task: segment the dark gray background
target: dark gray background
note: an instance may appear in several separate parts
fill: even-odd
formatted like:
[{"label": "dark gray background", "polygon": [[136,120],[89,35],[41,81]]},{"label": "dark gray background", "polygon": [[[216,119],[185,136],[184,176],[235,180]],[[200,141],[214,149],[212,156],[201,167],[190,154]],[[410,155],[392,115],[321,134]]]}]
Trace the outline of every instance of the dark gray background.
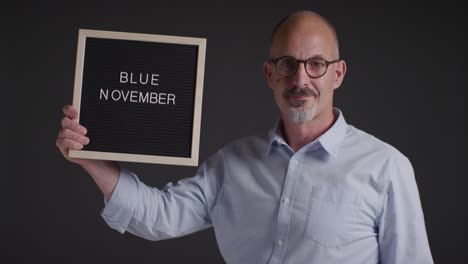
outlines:
[{"label": "dark gray background", "polygon": [[[464,134],[465,43],[464,8],[363,7],[344,8],[331,1],[284,1],[284,5],[272,6],[265,4],[260,8],[225,6],[218,4],[194,7],[172,1],[170,6],[156,1],[141,2],[109,1],[105,4],[87,4],[81,1],[70,2],[67,7],[43,2],[32,4],[19,1],[15,7],[2,6],[1,74],[2,78],[2,136],[8,149],[2,151],[7,171],[3,170],[1,184],[1,256],[12,264],[44,259],[48,263],[95,263],[126,263],[133,258],[138,260],[131,263],[223,263],[211,229],[181,238],[158,242],[150,242],[129,234],[121,235],[107,226],[99,214],[103,206],[102,196],[90,178],[77,166],[66,161],[54,145],[64,104],[71,104],[72,96],[78,28],[203,37],[208,38],[203,105],[200,158],[205,159],[228,141],[246,135],[263,133],[276,122],[278,112],[262,74],[262,62],[267,57],[270,32],[277,21],[289,12],[300,9],[313,9],[332,20],[340,36],[342,57],[347,61],[348,71],[342,87],[336,93],[336,106],[342,109],[348,122],[393,145],[410,158],[414,167],[421,196],[432,253],[436,263],[457,263],[466,257],[465,245],[466,227],[465,209]],[[196,168],[161,165],[123,163],[138,174],[143,181],[150,185],[161,187],[167,182],[194,175]]]}]

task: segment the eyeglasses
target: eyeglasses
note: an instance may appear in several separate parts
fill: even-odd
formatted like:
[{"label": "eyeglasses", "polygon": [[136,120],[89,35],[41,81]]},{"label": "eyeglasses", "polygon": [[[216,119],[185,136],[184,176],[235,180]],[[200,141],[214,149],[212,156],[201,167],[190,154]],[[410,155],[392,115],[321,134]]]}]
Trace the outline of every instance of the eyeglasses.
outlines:
[{"label": "eyeglasses", "polygon": [[314,78],[319,78],[325,74],[330,64],[340,61],[340,59],[329,61],[319,57],[314,57],[304,60],[299,60],[293,57],[289,56],[285,56],[275,59],[269,59],[275,66],[277,72],[282,76],[286,77],[290,77],[296,74],[299,64],[299,63],[303,63],[306,71],[309,77]]}]

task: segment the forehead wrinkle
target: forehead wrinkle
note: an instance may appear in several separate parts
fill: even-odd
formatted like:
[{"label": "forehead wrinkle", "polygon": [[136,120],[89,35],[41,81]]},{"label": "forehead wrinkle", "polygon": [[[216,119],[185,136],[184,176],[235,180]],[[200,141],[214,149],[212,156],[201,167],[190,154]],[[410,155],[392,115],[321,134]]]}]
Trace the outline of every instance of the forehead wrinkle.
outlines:
[{"label": "forehead wrinkle", "polygon": [[270,55],[272,58],[280,56],[286,56],[286,55],[294,57],[298,59],[307,59],[313,57],[320,57],[322,58],[333,57],[333,49],[331,44],[330,46],[330,39],[325,37],[323,33],[312,33],[309,31],[304,32],[300,30],[296,31],[290,32],[285,32],[275,40],[275,42],[270,51]]}]

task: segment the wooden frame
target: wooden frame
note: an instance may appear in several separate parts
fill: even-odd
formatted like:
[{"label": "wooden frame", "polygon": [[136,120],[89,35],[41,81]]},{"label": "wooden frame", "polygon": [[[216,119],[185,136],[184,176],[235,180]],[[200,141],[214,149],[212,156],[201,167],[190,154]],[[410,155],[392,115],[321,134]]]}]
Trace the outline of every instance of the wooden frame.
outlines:
[{"label": "wooden frame", "polygon": [[195,95],[194,97],[193,122],[191,142],[191,152],[190,157],[181,157],[158,155],[153,155],[126,153],[119,153],[103,151],[94,151],[86,150],[86,146],[83,150],[70,150],[69,157],[74,158],[83,158],[122,161],[167,164],[179,165],[198,166],[199,144],[203,86],[206,46],[206,39],[202,38],[198,38],[174,36],[120,32],[80,29],[78,42],[75,73],[73,101],[73,105],[81,115],[83,73],[85,65],[85,56],[86,42],[87,38],[97,38],[138,41],[177,44],[192,45],[198,46],[198,53],[196,66]]}]

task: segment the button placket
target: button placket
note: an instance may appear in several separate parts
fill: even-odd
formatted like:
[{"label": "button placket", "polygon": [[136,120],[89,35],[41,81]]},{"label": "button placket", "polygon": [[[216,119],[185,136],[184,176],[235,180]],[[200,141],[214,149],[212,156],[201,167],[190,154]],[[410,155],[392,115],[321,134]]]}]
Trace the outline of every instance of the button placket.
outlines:
[{"label": "button placket", "polygon": [[269,263],[281,263],[283,257],[285,252],[289,232],[292,209],[292,199],[293,199],[297,183],[300,173],[300,168],[298,158],[293,156],[290,160],[283,189],[282,197],[280,201],[278,216],[278,225],[276,245]]}]

